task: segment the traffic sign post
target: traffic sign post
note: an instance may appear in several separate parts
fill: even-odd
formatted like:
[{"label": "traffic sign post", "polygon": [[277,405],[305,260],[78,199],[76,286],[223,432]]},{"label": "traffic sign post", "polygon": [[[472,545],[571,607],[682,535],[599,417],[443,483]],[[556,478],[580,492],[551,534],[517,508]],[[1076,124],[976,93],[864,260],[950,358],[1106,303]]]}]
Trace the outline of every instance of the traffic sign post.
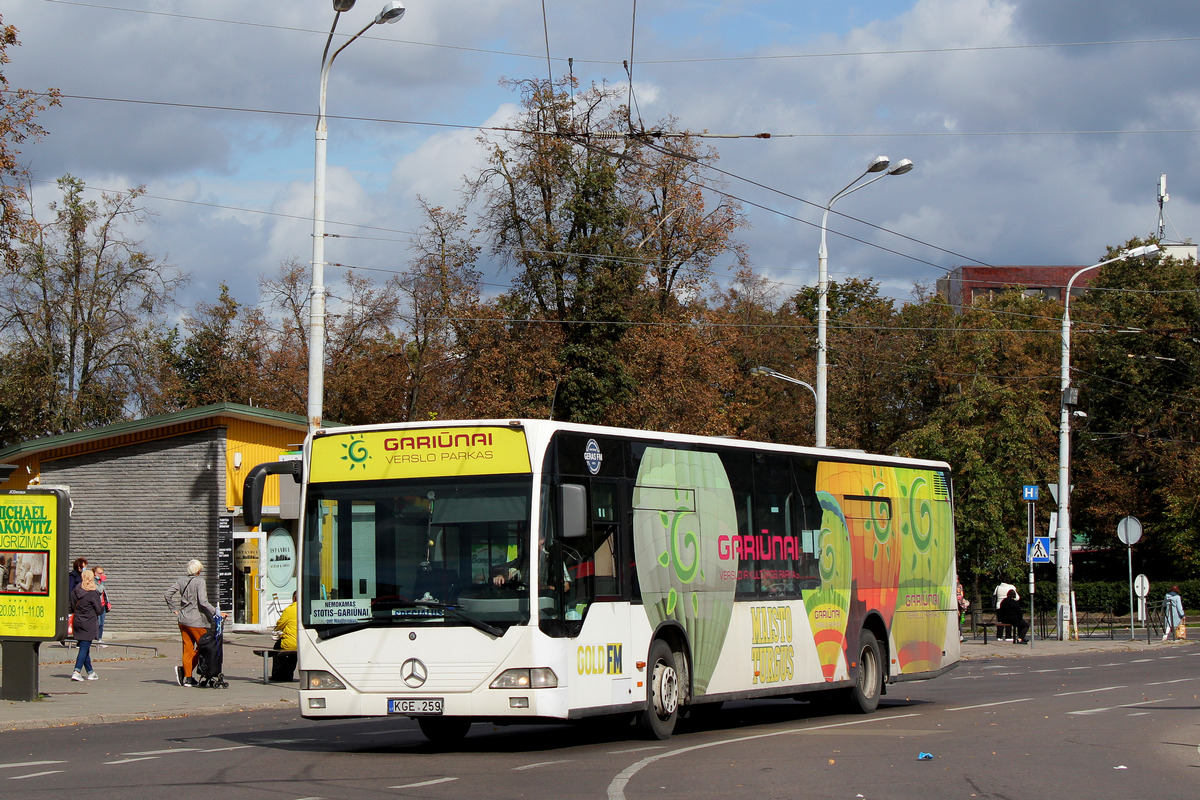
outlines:
[{"label": "traffic sign post", "polygon": [[1134,584],[1132,568],[1132,545],[1140,539],[1142,534],[1142,527],[1140,522],[1136,517],[1126,516],[1117,525],[1117,535],[1121,542],[1127,544],[1129,569],[1130,593],[1130,612],[1131,618],[1130,623],[1131,641],[1135,638],[1134,627]]},{"label": "traffic sign post", "polygon": [[[1044,563],[1049,560],[1046,556],[1047,543],[1045,537],[1035,537],[1035,505],[1039,495],[1039,487],[1035,485],[1024,485],[1022,489],[1022,498],[1027,501],[1028,532],[1027,537],[1027,560],[1029,564],[1028,593],[1030,606],[1030,630],[1028,638],[1032,650],[1034,638],[1034,607],[1035,579],[1033,567],[1034,563]],[[1039,555],[1038,560],[1034,560],[1034,555]]]}]

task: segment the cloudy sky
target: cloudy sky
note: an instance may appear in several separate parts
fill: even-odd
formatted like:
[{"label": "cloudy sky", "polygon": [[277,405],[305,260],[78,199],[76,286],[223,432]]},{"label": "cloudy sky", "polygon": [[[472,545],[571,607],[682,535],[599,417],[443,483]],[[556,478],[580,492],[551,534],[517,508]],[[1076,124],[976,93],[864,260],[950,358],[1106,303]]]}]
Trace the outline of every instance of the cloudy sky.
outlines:
[{"label": "cloudy sky", "polygon": [[[1167,238],[1200,237],[1200,19],[1193,0],[841,0],[410,0],[399,23],[373,27],[339,57],[329,78],[328,229],[326,260],[384,274],[407,264],[417,196],[454,206],[462,178],[480,161],[480,133],[512,117],[516,98],[500,80],[573,73],[583,81],[629,85],[622,61],[631,61],[634,96],[645,121],[674,116],[681,128],[731,136],[768,132],[773,138],[715,138],[726,190],[745,202],[753,226],[742,235],[755,268],[790,290],[815,282],[821,208],[876,155],[913,159],[917,168],[841,200],[834,209],[871,225],[833,215],[829,243],[831,277],[870,276],[901,299],[961,264],[1090,264],[1110,246],[1157,230],[1156,181],[1168,173]],[[311,259],[313,136],[321,52],[334,16],[330,0],[6,0],[2,21],[18,28],[21,41],[4,70],[13,88],[61,90],[64,103],[39,117],[49,136],[22,149],[39,203],[53,199],[55,178],[69,172],[99,191],[145,185],[154,218],[136,232],[149,249],[194,276],[183,303],[214,299],[221,280],[244,302],[256,299],[257,278],[290,257]],[[370,22],[383,0],[360,0],[340,21],[337,32],[352,33]],[[341,267],[326,271],[331,285],[344,273]]]}]

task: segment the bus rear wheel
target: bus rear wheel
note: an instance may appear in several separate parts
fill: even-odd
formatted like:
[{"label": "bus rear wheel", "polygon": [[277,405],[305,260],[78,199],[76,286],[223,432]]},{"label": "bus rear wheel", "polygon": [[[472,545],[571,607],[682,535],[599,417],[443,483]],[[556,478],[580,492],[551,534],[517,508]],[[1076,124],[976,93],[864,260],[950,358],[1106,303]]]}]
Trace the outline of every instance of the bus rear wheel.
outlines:
[{"label": "bus rear wheel", "polygon": [[642,717],[643,726],[653,738],[660,740],[668,739],[672,735],[678,718],[680,693],[679,676],[676,660],[676,655],[665,641],[656,640],[651,647],[648,662],[647,704]]},{"label": "bus rear wheel", "polygon": [[436,744],[449,744],[462,740],[467,734],[472,723],[470,719],[458,717],[430,717],[417,717],[418,726],[427,739]]},{"label": "bus rear wheel", "polygon": [[849,691],[850,709],[865,714],[871,714],[877,709],[882,692],[883,678],[883,663],[881,647],[873,633],[865,629],[860,633],[858,645],[858,670],[855,684]]}]

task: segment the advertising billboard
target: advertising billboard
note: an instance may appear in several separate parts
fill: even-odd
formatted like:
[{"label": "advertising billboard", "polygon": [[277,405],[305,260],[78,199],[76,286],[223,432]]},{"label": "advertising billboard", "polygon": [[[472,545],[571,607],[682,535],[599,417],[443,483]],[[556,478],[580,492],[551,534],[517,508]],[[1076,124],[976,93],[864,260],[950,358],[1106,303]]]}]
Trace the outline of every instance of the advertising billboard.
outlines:
[{"label": "advertising billboard", "polygon": [[66,593],[67,552],[69,545],[69,499],[66,491],[57,489],[31,489],[0,494],[0,640],[58,640],[66,635],[67,598]]}]

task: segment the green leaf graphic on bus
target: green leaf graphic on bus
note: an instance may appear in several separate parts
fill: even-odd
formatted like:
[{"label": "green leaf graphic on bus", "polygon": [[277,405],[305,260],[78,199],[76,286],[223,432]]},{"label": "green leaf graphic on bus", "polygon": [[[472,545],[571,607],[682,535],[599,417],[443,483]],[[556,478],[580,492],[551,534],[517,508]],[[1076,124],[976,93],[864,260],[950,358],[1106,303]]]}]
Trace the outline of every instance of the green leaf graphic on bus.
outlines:
[{"label": "green leaf graphic on bus", "polygon": [[900,488],[900,524],[903,566],[900,575],[900,588],[894,630],[895,641],[904,642],[896,654],[902,671],[933,669],[940,665],[948,630],[948,620],[955,619],[954,562],[950,502],[934,498],[934,488],[928,478],[929,473],[897,468],[897,482]]},{"label": "green leaf graphic on bus", "polygon": [[653,628],[670,619],[680,623],[688,635],[694,657],[693,668],[697,695],[705,693],[723,646],[732,613],[737,566],[737,559],[720,560],[718,538],[737,534],[736,511],[729,481],[718,454],[650,447],[642,454],[633,495],[636,560],[644,607]]}]

